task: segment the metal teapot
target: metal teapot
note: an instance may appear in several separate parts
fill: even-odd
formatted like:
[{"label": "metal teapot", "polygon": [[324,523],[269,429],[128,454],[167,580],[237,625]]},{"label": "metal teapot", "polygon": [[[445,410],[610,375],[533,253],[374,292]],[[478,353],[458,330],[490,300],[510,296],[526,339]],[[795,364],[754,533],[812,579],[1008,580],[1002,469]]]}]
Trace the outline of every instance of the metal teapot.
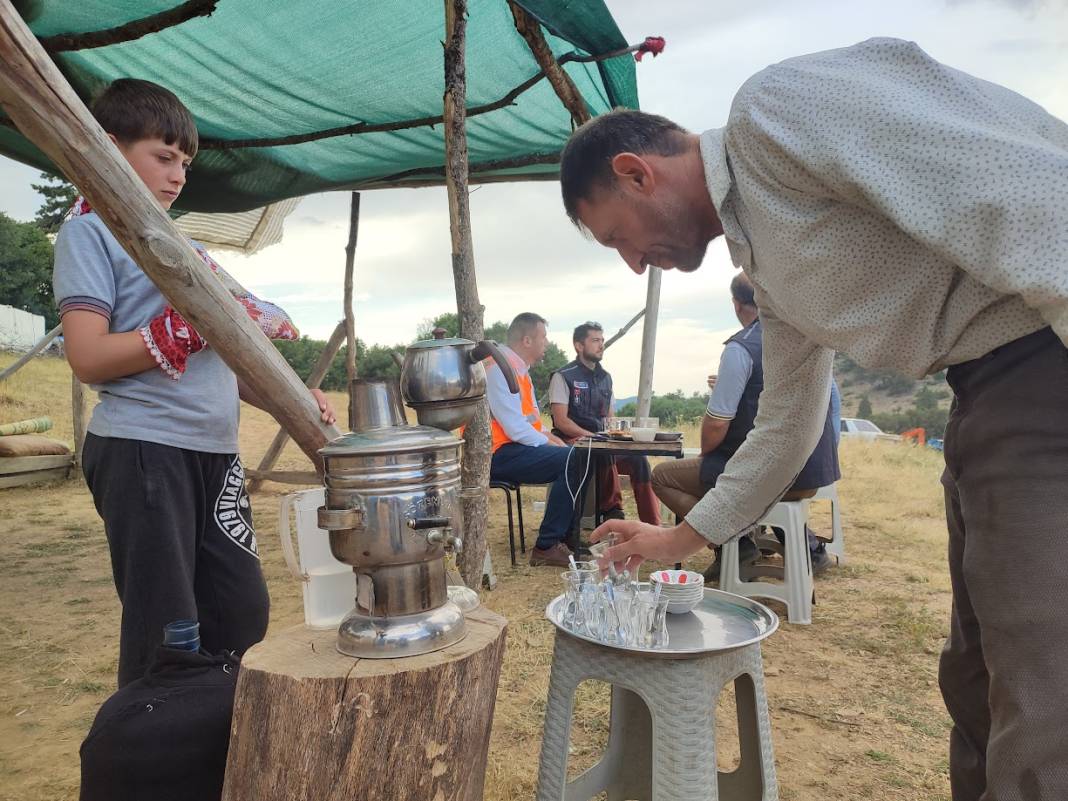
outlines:
[{"label": "metal teapot", "polygon": [[514,370],[496,343],[490,340],[483,340],[477,343],[461,338],[445,338],[445,329],[437,328],[433,333],[435,338],[414,343],[407,348],[401,364],[401,390],[406,403],[415,411],[420,424],[446,430],[452,430],[466,424],[474,413],[477,402],[484,397],[486,389],[486,375],[482,360],[491,356],[500,368],[511,392],[517,394],[519,389]]}]

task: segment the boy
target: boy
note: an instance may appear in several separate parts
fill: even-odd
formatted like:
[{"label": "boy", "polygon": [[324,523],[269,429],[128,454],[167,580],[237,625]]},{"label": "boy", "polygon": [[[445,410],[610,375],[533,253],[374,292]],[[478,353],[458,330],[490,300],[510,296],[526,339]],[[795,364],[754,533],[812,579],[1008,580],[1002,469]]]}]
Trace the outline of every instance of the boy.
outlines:
[{"label": "boy", "polygon": [[[83,453],[83,472],[105,526],[116,587],[122,604],[118,682],[121,687],[142,676],[162,638],[163,625],[177,619],[199,619],[202,646],[213,653],[226,648],[239,654],[264,637],[270,602],[261,570],[238,450],[239,398],[263,407],[210,347],[174,310],[84,201],[80,201],[56,239],[53,287],[64,328],[66,355],[74,373],[100,394],[89,425]],[[184,186],[189,165],[199,146],[193,116],[171,92],[147,81],[120,78],[93,104],[93,114],[162,207],[168,210]],[[284,315],[281,311],[246,296],[243,301],[253,317]],[[334,412],[320,391],[313,390],[325,422],[334,422]],[[194,244],[203,259],[217,269],[200,246]],[[295,335],[287,319],[281,328]]]}]

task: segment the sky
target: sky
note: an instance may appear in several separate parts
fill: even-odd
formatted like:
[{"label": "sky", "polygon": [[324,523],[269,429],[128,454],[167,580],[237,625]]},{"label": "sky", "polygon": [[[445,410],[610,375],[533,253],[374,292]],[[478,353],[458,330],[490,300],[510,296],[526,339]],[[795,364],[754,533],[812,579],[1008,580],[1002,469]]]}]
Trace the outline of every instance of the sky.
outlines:
[{"label": "sky", "polygon": [[[768,65],[793,56],[852,44],[876,35],[914,40],[936,59],[1019,92],[1068,121],[1068,0],[805,0],[747,0],[743,3],[720,0],[608,0],[608,5],[627,41],[637,42],[649,35],[662,35],[668,43],[663,55],[636,65],[641,108],[667,116],[694,132],[723,125],[734,93],[749,76]],[[475,188],[470,197],[476,269],[487,325],[529,310],[548,318],[550,339],[571,354],[570,331],[581,322],[596,320],[610,336],[645,305],[646,281],[630,272],[615,253],[584,238],[565,217],[555,181],[488,185]],[[355,311],[357,335],[367,343],[390,344],[411,341],[420,322],[455,308],[445,189],[375,190],[363,193],[357,254]],[[254,292],[287,308],[302,332],[325,340],[341,316],[344,249],[347,239],[349,193],[335,192],[305,198],[286,221],[284,241],[249,257],[220,253],[224,266]],[[701,269],[691,274],[664,273],[654,373],[654,391],[704,391],[706,376],[715,369],[724,339],[737,329],[727,287],[734,271],[721,238],[712,243]],[[0,156],[0,211],[18,219],[31,219],[40,201],[30,186],[38,172]],[[637,394],[642,323],[608,350],[603,364],[613,375],[617,398]]]}]

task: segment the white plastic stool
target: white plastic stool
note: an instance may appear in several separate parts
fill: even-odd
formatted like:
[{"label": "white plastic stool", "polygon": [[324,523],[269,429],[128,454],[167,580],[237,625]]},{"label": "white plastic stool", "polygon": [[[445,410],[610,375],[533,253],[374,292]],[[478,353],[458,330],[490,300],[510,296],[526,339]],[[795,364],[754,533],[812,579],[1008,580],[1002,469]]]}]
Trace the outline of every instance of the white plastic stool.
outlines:
[{"label": "white plastic stool", "polygon": [[738,537],[722,545],[721,555],[720,589],[747,597],[778,599],[786,605],[788,622],[810,625],[813,605],[813,586],[811,560],[806,531],[809,509],[809,498],[800,501],[778,502],[758,524],[782,529],[785,533],[783,552],[784,568],[760,566],[750,569],[750,574],[781,577],[782,584],[754,581],[743,581],[740,576]]},{"label": "white plastic stool", "polygon": [[[608,801],[777,801],[778,793],[759,642],[730,651],[699,654],[689,658],[665,659],[596,645],[556,631],[536,797],[537,801],[587,801],[605,791]],[[600,762],[568,783],[566,776],[570,733],[575,691],[583,680],[604,680],[612,685],[610,729],[607,747]],[[716,700],[724,687],[734,682],[740,743],[740,762],[734,772],[717,772],[715,712]]]},{"label": "white plastic stool", "polygon": [[836,484],[832,484],[819,489],[811,500],[827,500],[831,503],[832,525],[832,540],[824,546],[826,551],[835,556],[839,565],[846,563],[840,506]]}]

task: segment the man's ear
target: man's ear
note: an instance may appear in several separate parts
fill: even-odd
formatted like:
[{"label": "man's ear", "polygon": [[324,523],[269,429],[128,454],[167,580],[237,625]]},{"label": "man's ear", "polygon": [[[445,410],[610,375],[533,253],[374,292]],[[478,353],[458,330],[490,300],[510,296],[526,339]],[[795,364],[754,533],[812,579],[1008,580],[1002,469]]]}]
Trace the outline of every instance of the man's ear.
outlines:
[{"label": "man's ear", "polygon": [[624,190],[636,191],[642,194],[650,194],[655,186],[655,179],[653,170],[649,162],[637,154],[623,151],[612,158],[612,168],[620,187]]}]

